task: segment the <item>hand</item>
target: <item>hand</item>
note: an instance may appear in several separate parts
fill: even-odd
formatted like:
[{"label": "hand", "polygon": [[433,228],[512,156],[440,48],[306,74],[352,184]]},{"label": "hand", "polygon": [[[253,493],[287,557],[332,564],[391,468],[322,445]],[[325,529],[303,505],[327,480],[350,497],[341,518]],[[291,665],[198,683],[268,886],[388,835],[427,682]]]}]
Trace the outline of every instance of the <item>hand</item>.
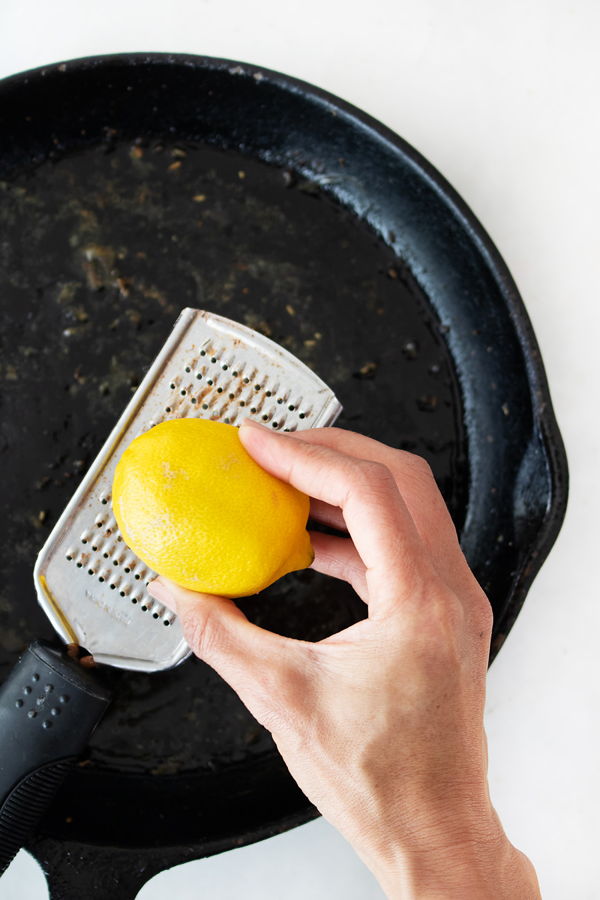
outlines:
[{"label": "hand", "polygon": [[390,897],[497,898],[538,898],[536,875],[528,860],[510,845],[490,802],[487,786],[487,753],[483,722],[486,672],[492,623],[491,607],[464,560],[452,522],[427,464],[420,458],[341,429],[320,429],[287,436],[245,423],[239,433],[245,448],[263,468],[312,496],[311,517],[350,535],[346,538],[313,532],[314,569],[348,581],[368,606],[368,618],[316,644],[281,637],[250,624],[232,600],[189,592],[159,578],[148,590],[178,614],[191,648],[229,683],[261,724],[269,729],[293,777],[322,814],[351,842]]}]

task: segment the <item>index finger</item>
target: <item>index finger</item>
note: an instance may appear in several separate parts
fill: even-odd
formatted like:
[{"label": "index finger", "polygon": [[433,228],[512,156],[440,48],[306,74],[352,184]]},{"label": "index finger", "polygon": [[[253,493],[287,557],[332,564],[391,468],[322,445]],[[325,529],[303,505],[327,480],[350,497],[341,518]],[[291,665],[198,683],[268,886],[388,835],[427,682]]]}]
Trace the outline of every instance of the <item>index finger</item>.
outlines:
[{"label": "index finger", "polygon": [[412,594],[422,579],[423,565],[428,565],[427,557],[411,516],[388,469],[379,463],[355,458],[333,449],[303,441],[300,435],[291,436],[273,432],[253,423],[240,427],[240,438],[247,451],[263,468],[307,494],[341,509],[349,532],[366,569],[366,576],[375,604],[371,603],[370,614],[386,599],[397,602],[399,585]]}]

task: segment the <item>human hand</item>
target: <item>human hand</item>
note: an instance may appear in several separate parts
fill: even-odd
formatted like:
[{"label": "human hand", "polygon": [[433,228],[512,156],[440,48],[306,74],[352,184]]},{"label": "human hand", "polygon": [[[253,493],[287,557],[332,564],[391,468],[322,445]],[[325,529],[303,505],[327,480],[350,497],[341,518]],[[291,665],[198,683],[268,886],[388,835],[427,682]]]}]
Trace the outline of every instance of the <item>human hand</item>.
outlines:
[{"label": "human hand", "polygon": [[538,898],[536,875],[528,860],[509,843],[490,802],[487,785],[487,753],[483,722],[486,671],[492,622],[491,607],[464,560],[452,522],[427,464],[420,458],[341,429],[320,429],[287,436],[258,426],[243,425],[239,433],[245,448],[263,468],[312,496],[311,517],[350,535],[346,538],[313,532],[314,569],[348,581],[368,605],[368,618],[315,644],[277,636],[250,623],[232,600],[188,592],[161,578],[150,586],[150,593],[178,612],[189,646],[230,684],[259,722],[269,729],[293,777],[322,814],[349,840],[391,897]]}]

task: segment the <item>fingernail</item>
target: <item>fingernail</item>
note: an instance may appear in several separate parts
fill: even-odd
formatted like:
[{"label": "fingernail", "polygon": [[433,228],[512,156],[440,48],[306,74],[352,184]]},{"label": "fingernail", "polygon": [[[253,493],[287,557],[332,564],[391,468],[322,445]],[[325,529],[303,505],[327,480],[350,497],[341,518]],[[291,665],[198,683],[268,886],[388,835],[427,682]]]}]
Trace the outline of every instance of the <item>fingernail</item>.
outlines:
[{"label": "fingernail", "polygon": [[241,423],[241,427],[245,427],[247,426],[252,428],[259,429],[265,431],[269,430],[263,424],[258,422],[255,420],[248,417]]},{"label": "fingernail", "polygon": [[261,431],[265,434],[267,434],[279,437],[289,437],[292,433],[287,431],[275,430],[262,423],[250,418],[246,418],[240,425],[240,430],[244,429],[247,427],[252,430]]},{"label": "fingernail", "polygon": [[148,592],[152,597],[160,602],[173,612],[177,611],[175,601],[171,592],[169,589],[159,578],[149,583],[147,587]]}]

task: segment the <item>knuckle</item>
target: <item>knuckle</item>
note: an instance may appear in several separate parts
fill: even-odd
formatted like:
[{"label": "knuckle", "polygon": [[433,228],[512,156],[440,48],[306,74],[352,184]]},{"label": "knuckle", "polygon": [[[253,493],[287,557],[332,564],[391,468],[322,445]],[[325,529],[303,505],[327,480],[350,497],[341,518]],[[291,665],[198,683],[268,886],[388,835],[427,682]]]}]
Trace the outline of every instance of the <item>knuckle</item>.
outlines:
[{"label": "knuckle", "polygon": [[460,632],[464,627],[465,619],[464,608],[461,602],[452,591],[449,590],[444,592],[443,596],[437,598],[432,602],[431,615],[434,625],[441,635],[455,634]]},{"label": "knuckle", "polygon": [[[307,441],[302,441],[300,438],[296,440],[294,448],[294,454],[290,456],[286,476],[287,480],[294,482],[294,481],[300,479],[308,464],[321,461],[326,462],[326,453],[320,445],[311,443]],[[325,464],[322,469],[326,470],[328,468]]]},{"label": "knuckle", "polygon": [[384,464],[376,461],[366,460],[362,460],[359,465],[364,482],[374,489],[384,491],[388,490],[396,484],[390,469]]},{"label": "knuckle", "polygon": [[390,460],[393,469],[423,480],[435,481],[432,469],[428,461],[423,457],[418,454],[399,449],[393,449],[393,456]]},{"label": "knuckle", "polygon": [[195,654],[202,659],[208,659],[216,645],[218,645],[221,628],[219,621],[212,611],[210,606],[199,603],[186,607],[179,615],[180,621],[185,638]]},{"label": "knuckle", "polygon": [[430,463],[423,457],[419,455],[413,454],[413,464],[418,472],[425,477],[434,478],[432,469]]},{"label": "knuckle", "polygon": [[416,454],[407,454],[409,463],[414,475],[424,482],[428,482],[435,483],[434,475],[430,464],[424,457]]},{"label": "knuckle", "polygon": [[424,592],[423,601],[424,614],[421,621],[423,630],[422,635],[430,649],[434,651],[436,656],[443,656],[457,644],[464,633],[465,623],[465,614],[463,605],[453,591],[444,586],[433,584]]}]

